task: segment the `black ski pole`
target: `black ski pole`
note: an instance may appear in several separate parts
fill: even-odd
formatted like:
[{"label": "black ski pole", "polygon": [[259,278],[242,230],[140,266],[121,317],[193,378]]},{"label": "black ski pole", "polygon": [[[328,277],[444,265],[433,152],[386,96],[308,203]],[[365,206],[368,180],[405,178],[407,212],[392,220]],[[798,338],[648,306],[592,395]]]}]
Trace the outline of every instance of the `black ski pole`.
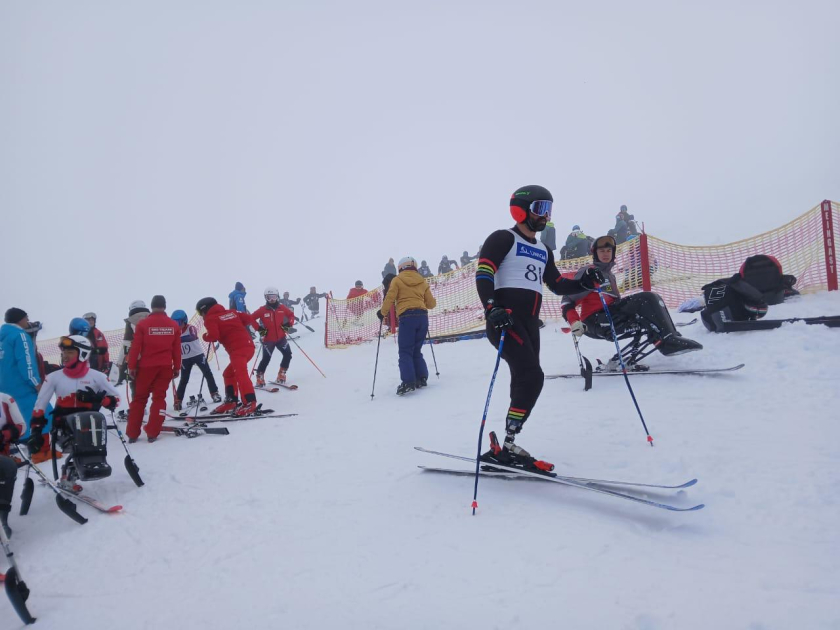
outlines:
[{"label": "black ski pole", "polygon": [[44,472],[36,465],[32,461],[28,455],[24,453],[24,449],[18,448],[18,453],[23,459],[36,473],[42,480],[56,495],[56,503],[61,511],[70,518],[80,524],[85,524],[88,520],[77,512],[77,507],[75,503],[63,495],[61,491],[56,486],[54,481],[50,480]]},{"label": "black ski pole", "polygon": [[[205,375],[202,369],[202,379],[201,379],[199,391],[194,404],[195,408],[195,413],[197,416],[200,410],[201,402],[201,394],[203,389],[203,385],[205,380]],[[210,368],[209,361],[209,355],[214,346],[212,341],[211,343],[210,341],[207,352],[204,358],[207,365],[208,369]],[[189,406],[192,407],[193,403]]]},{"label": "black ski pole", "polygon": [[23,516],[27,515],[30,507],[34,492],[34,482],[29,476],[31,467],[27,464],[24,485],[20,496],[21,502],[19,514]]},{"label": "black ski pole", "polygon": [[577,336],[572,333],[572,335],[581,371],[581,375],[584,379],[585,383],[584,391],[588,391],[592,386],[592,366],[590,361],[582,355],[579,348],[579,344]]},{"label": "black ski pole", "polygon": [[602,293],[601,287],[595,287],[609,322],[618,357],[626,384],[637,411],[646,434],[648,443],[653,447],[653,439],[648,430],[642,413],[630,383],[626,366],[623,359],[618,341],[613,319]]},{"label": "black ski pole", "polygon": [[427,330],[428,339],[434,362],[436,373],[437,378],[439,379],[439,372],[437,364],[432,341],[430,334],[430,331]]},{"label": "black ski pole", "polygon": [[475,515],[478,506],[477,499],[478,484],[479,480],[483,432],[485,425],[492,393],[496,376],[499,368],[502,351],[505,339],[506,331],[503,329],[501,334],[498,351],[485,405],[481,423],[478,441],[478,448],[476,460],[476,465],[474,495],[472,505],[472,514]]},{"label": "black ski pole", "polygon": [[374,397],[375,384],[378,365],[378,358],[382,335],[382,331],[384,320],[384,318],[380,320],[380,325],[377,346],[375,365],[371,397],[372,401]]},{"label": "black ski pole", "polygon": [[131,456],[126,442],[114,416],[114,413],[112,409],[111,414],[113,425],[106,427],[115,429],[127,455],[124,460],[124,465],[131,479],[133,480],[137,487],[141,487],[145,484],[139,474],[139,467]]},{"label": "black ski pole", "polygon": [[20,618],[23,623],[28,625],[33,623],[37,620],[30,613],[25,603],[29,596],[29,590],[26,584],[21,577],[11,549],[10,543],[3,527],[0,525],[0,544],[10,565],[10,569],[6,572],[4,580],[6,593],[11,603],[13,608]]}]

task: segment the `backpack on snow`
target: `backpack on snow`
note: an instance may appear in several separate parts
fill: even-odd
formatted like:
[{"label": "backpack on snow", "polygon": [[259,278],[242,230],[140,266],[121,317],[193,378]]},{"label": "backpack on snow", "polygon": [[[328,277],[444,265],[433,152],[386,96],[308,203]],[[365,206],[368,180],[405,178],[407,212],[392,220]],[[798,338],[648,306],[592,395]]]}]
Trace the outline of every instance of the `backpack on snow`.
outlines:
[{"label": "backpack on snow", "polygon": [[79,480],[94,480],[109,477],[112,471],[106,460],[107,454],[107,423],[105,418],[100,412],[86,411],[71,414],[65,417],[59,425],[58,431],[59,443],[63,451],[69,454],[69,460],[66,466],[74,466]]},{"label": "backpack on snow", "polygon": [[761,254],[746,258],[738,273],[727,279],[719,279],[702,287],[706,306],[701,313],[701,319],[708,330],[715,332],[723,332],[725,321],[754,321],[765,316],[769,305],[781,304],[786,297],[800,294],[793,287],[796,281],[795,276],[783,274],[781,265],[775,257]]}]

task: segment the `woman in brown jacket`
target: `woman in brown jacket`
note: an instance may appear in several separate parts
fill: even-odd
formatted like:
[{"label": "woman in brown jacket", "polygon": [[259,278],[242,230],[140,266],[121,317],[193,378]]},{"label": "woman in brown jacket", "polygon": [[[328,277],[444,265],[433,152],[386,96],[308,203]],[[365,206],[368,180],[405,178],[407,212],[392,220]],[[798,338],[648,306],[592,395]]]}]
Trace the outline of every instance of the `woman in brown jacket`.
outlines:
[{"label": "woman in brown jacket", "polygon": [[399,273],[392,281],[378,316],[381,320],[390,310],[391,306],[395,304],[399,323],[398,343],[399,349],[399,367],[402,382],[395,393],[401,395],[427,385],[428,369],[422,354],[422,347],[428,332],[428,310],[436,307],[436,301],[426,280],[418,273],[416,260],[410,256],[400,259],[398,267]]}]

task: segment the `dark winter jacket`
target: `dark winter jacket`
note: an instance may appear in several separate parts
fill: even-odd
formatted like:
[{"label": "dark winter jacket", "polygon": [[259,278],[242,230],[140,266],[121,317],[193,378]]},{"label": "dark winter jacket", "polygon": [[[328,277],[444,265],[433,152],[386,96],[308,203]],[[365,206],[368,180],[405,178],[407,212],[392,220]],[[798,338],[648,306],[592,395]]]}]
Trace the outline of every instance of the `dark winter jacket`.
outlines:
[{"label": "dark winter jacket", "polygon": [[315,313],[319,313],[319,299],[327,297],[328,293],[309,293],[304,296],[303,301],[305,305],[310,312]]},{"label": "dark winter jacket", "polygon": [[397,275],[397,270],[395,264],[389,261],[384,267],[382,273],[383,278],[390,274]]},{"label": "dark winter jacket", "polygon": [[540,240],[548,249],[553,251],[557,249],[556,242],[556,230],[553,222],[548,221],[545,228],[540,234]]}]

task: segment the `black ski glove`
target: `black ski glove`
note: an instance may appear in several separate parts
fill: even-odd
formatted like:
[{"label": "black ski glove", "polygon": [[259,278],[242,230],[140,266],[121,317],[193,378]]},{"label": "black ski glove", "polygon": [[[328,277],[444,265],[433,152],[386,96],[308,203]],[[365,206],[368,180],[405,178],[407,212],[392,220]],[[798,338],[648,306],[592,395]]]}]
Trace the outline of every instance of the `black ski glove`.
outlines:
[{"label": "black ski glove", "polygon": [[30,436],[27,442],[27,447],[31,455],[41,450],[44,444],[44,439],[42,432],[46,424],[46,419],[42,416],[38,417],[33,417],[30,421]]},{"label": "black ski glove", "polygon": [[502,307],[495,305],[494,300],[488,300],[486,307],[486,319],[495,329],[506,329],[514,325],[514,321],[512,315],[510,312]]},{"label": "black ski glove", "polygon": [[91,386],[87,386],[84,390],[78,390],[76,393],[76,401],[84,403],[88,403],[96,407],[101,407],[105,394],[94,391]]},{"label": "black ski glove", "polygon": [[11,444],[17,441],[20,436],[20,432],[16,424],[9,422],[0,429],[0,448],[1,450],[4,444]]},{"label": "black ski glove", "polygon": [[601,270],[593,266],[587,268],[580,280],[580,284],[584,289],[593,290],[598,286],[605,282],[605,278]]},{"label": "black ski glove", "polygon": [[379,320],[381,321],[384,319],[384,315],[382,314],[381,310],[377,310],[377,313],[376,313]]}]

